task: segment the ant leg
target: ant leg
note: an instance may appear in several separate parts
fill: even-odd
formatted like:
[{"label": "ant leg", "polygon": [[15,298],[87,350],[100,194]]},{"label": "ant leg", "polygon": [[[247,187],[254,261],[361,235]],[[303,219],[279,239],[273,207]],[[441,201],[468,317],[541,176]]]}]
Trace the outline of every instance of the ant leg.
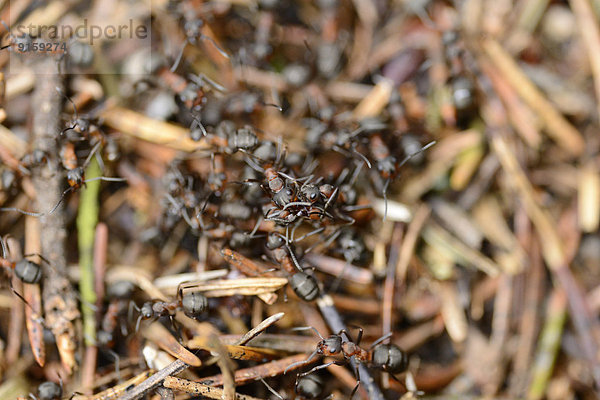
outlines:
[{"label": "ant leg", "polygon": [[183,209],[182,212],[182,216],[185,221],[193,230],[197,230],[198,228],[198,224],[196,223],[195,225],[194,223],[189,216],[187,209]]},{"label": "ant leg", "polygon": [[[339,187],[336,187],[333,192],[329,197],[326,203],[323,208],[323,211],[326,212],[333,200],[337,198],[337,195],[339,191]],[[322,217],[321,218],[322,220]]]},{"label": "ant leg", "polygon": [[44,215],[44,213],[35,213],[22,210],[18,208],[12,207],[0,207],[0,211],[15,211],[20,213],[24,215],[27,215],[35,217],[40,217]]},{"label": "ant leg", "polygon": [[392,336],[392,333],[390,332],[377,339],[370,347],[370,349],[372,349],[379,344],[386,340]]},{"label": "ant leg", "polygon": [[286,374],[288,370],[293,369],[291,368],[300,365],[308,364],[317,354],[317,350],[315,350],[307,359],[303,361],[299,361],[291,364],[284,370],[284,374]]},{"label": "ant leg", "polygon": [[350,396],[350,400],[352,399],[354,395],[357,391],[360,385],[360,374],[359,370],[358,363],[356,363],[354,364],[355,370],[355,375],[357,379],[357,382]]},{"label": "ant leg", "polygon": [[263,216],[259,214],[258,219],[257,217],[257,222],[255,226],[251,232],[249,236],[252,237],[254,237],[260,226],[260,225],[264,219],[264,217]]},{"label": "ant leg", "polygon": [[9,279],[9,286],[11,291],[21,300],[35,313],[35,311],[32,306],[28,303],[24,297],[16,291],[12,284],[12,279]]},{"label": "ant leg", "polygon": [[338,332],[338,335],[341,336],[343,334],[345,334],[351,342],[356,343],[351,336],[346,328],[344,328]]},{"label": "ant leg", "polygon": [[226,92],[227,90],[225,87],[219,84],[205,75],[206,74],[199,73],[201,74],[189,74],[188,77],[191,81],[202,87],[202,85],[203,87],[205,82],[207,83],[215,89],[221,92]]},{"label": "ant leg", "polygon": [[49,215],[53,213],[54,213],[61,203],[63,202],[66,195],[76,189],[74,188],[76,187],[72,186],[63,191],[63,192],[59,200],[55,206],[47,213]]},{"label": "ant leg", "polygon": [[118,381],[121,381],[120,368],[120,358],[118,354],[112,350],[110,349],[108,349],[109,354],[110,354],[114,357],[115,361],[115,370],[117,377]]},{"label": "ant leg", "polygon": [[1,236],[0,239],[0,243],[2,250],[3,253],[2,258],[7,259],[9,258],[9,254],[7,246],[3,238]]},{"label": "ant leg", "polygon": [[314,367],[310,370],[306,372],[299,374],[298,373],[297,379],[308,375],[316,371],[329,367],[329,366],[334,364],[338,365],[342,365],[345,363],[343,362],[340,364],[340,361],[333,361],[328,363],[319,365]]},{"label": "ant leg", "polygon": [[266,381],[261,377],[260,380],[267,388],[271,393],[275,395],[278,399],[283,400],[285,399],[269,385],[268,385]]},{"label": "ant leg", "polygon": [[384,200],[384,212],[383,221],[385,222],[387,215],[388,206],[387,195],[387,190],[390,183],[390,178],[388,178],[384,184],[382,193]]},{"label": "ant leg", "polygon": [[175,62],[171,68],[170,67],[170,72],[174,72],[177,68],[182,58],[183,54],[185,48],[189,42],[189,38],[184,41],[184,43],[177,55]]}]

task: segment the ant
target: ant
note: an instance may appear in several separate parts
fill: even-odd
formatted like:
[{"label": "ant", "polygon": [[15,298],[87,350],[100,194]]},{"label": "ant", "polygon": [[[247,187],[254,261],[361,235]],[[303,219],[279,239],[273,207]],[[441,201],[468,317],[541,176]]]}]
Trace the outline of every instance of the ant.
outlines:
[{"label": "ant", "polygon": [[476,109],[476,92],[474,83],[472,78],[468,73],[465,62],[468,61],[466,49],[457,30],[447,30],[442,35],[442,42],[444,49],[444,54],[449,70],[450,77],[448,82],[450,86],[456,121],[459,127],[465,127],[469,119],[474,113]]},{"label": "ant", "polygon": [[[229,54],[218,45],[214,39],[200,32],[204,26],[204,21],[196,15],[196,10],[189,7],[182,12],[184,21],[183,25],[186,38],[183,45],[176,58],[175,62],[171,68],[171,71],[175,71],[182,59],[185,48],[188,44],[197,45],[199,40],[209,41],[214,47],[224,58],[228,59],[230,58]],[[184,8],[187,4],[183,4]]]},{"label": "ant", "polygon": [[156,319],[160,317],[167,316],[172,317],[178,309],[182,309],[185,315],[191,318],[199,318],[208,306],[208,299],[199,292],[191,292],[183,293],[184,287],[180,284],[177,291],[177,299],[171,302],[157,300],[145,302],[140,309],[133,305],[140,313],[136,325],[136,332],[138,331],[141,320]]},{"label": "ant", "polygon": [[320,291],[318,281],[314,276],[304,273],[291,249],[287,243],[286,239],[278,233],[270,233],[267,238],[266,246],[276,260],[290,276],[288,279],[290,285],[298,297],[305,301],[309,302],[314,300],[320,295]]},{"label": "ant", "polygon": [[86,185],[86,183],[98,180],[114,182],[123,182],[127,180],[123,178],[109,177],[100,176],[85,180],[85,170],[100,147],[101,142],[98,142],[92,149],[84,162],[81,166],[77,166],[77,157],[73,148],[75,147],[67,146],[61,155],[63,164],[67,170],[67,181],[69,186],[62,194],[58,202],[47,214],[52,214],[62,202],[67,194],[77,190]]},{"label": "ant", "polygon": [[[63,395],[63,384],[61,378],[60,385],[55,383],[56,382],[48,381],[41,383],[38,387],[38,393],[37,397],[32,394],[29,395],[30,398],[36,400],[61,400]],[[73,399],[77,395],[82,395],[82,393],[74,392],[69,398],[69,400]]]},{"label": "ant", "polygon": [[[295,387],[295,392],[300,396],[295,398],[298,400],[311,400],[320,398],[322,396],[324,388],[324,383],[321,377],[316,374],[312,374],[297,380]],[[261,382],[267,387],[267,389],[279,399],[284,400],[284,398],[268,384],[264,379],[260,378]],[[333,398],[332,393],[324,399],[327,400]]]},{"label": "ant", "polygon": [[[31,284],[37,284],[41,281],[42,275],[42,270],[41,265],[23,257],[20,261],[14,262],[9,261],[8,256],[8,250],[4,241],[0,237],[0,242],[3,253],[2,259],[0,259],[0,265],[9,268],[13,269],[14,273],[17,277],[20,280],[24,283]],[[40,256],[43,260],[47,262],[44,258]]]},{"label": "ant", "polygon": [[371,136],[370,146],[372,154],[376,161],[376,167],[381,178],[385,179],[382,190],[382,194],[384,199],[384,215],[383,219],[385,220],[387,215],[387,190],[391,181],[396,177],[401,167],[413,157],[423,152],[434,145],[437,142],[433,141],[422,147],[418,150],[405,156],[405,158],[398,162],[395,156],[392,156],[389,149],[380,134],[375,134]]},{"label": "ant", "polygon": [[[134,285],[129,281],[117,281],[108,287],[107,296],[110,300],[103,318],[100,325],[100,329],[97,334],[97,338],[100,345],[108,347],[112,347],[114,345],[115,333],[119,319],[127,310],[127,299],[131,298],[134,290]],[[127,335],[122,324],[122,332],[124,336]]]},{"label": "ant", "polygon": [[[360,347],[360,343],[363,333],[363,329],[358,327],[359,333],[356,341],[352,340],[346,329],[342,329],[338,334],[334,334],[324,339],[319,332],[313,327],[301,327],[294,330],[303,330],[312,329],[321,339],[315,350],[306,360],[291,364],[286,368],[286,372],[293,366],[309,363],[312,358],[316,356],[340,356],[344,358],[324,364],[319,365],[304,373],[298,374],[297,380],[319,370],[334,364],[339,365],[345,365],[349,362],[351,357],[354,357],[357,363],[362,363],[389,373],[393,376],[398,373],[404,372],[408,366],[408,357],[399,347],[394,344],[384,344],[382,342],[390,337],[391,333],[383,336],[376,341],[367,349]],[[360,379],[358,365],[355,365],[355,374],[357,378],[357,383],[351,393],[350,398],[355,394],[360,384]],[[350,340],[345,340],[342,335],[344,335]]]},{"label": "ant", "polygon": [[213,146],[217,147],[219,152],[223,152],[228,154],[232,154],[238,151],[246,153],[252,150],[258,146],[259,140],[254,130],[249,124],[241,128],[237,128],[234,122],[230,120],[223,120],[216,126],[214,134],[208,136],[208,140]]},{"label": "ant", "polygon": [[59,135],[61,137],[71,130],[76,134],[84,136],[99,142],[105,142],[98,125],[91,120],[95,119],[91,116],[97,113],[94,110],[90,115],[80,116],[74,101],[59,88],[57,86],[56,90],[70,103],[73,108],[73,116],[67,124],[67,127],[60,132]]}]

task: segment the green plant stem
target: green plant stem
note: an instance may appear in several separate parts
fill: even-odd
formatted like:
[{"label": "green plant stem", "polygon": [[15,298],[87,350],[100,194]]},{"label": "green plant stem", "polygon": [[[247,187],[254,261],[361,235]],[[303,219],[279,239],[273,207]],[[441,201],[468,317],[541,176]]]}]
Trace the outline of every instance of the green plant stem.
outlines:
[{"label": "green plant stem", "polygon": [[[96,329],[95,312],[92,305],[96,303],[96,294],[94,290],[94,277],[93,252],[96,224],[97,226],[99,209],[98,202],[98,196],[100,188],[100,180],[96,180],[88,183],[81,191],[80,202],[77,219],[79,258],[79,263],[81,276],[79,285],[82,302],[83,325],[85,342],[86,346],[94,345],[96,341]],[[86,179],[100,176],[101,173],[99,165],[96,159],[93,157],[86,171]]]}]

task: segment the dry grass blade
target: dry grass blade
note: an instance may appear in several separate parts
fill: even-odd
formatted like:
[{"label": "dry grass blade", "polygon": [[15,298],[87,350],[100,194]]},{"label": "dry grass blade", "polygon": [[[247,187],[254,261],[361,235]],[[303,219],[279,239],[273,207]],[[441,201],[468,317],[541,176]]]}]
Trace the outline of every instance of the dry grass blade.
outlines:
[{"label": "dry grass blade", "polygon": [[579,226],[583,232],[591,233],[598,230],[600,219],[600,175],[596,163],[592,162],[588,162],[580,169],[579,174],[578,197],[578,208]]},{"label": "dry grass blade", "polygon": [[74,395],[73,400],[112,400],[123,394],[126,390],[139,384],[147,379],[152,375],[154,371],[150,370],[138,374],[138,375],[127,380],[126,381],[108,389],[91,396]]},{"label": "dry grass blade", "polygon": [[282,312],[276,314],[269,317],[253,328],[245,334],[234,344],[241,346],[243,346],[266,330],[270,326],[274,324],[282,318],[286,314]]},{"label": "dry grass blade", "polygon": [[[281,355],[282,351],[266,348],[241,345],[223,344],[230,358],[235,359],[242,360],[263,362],[275,359]],[[204,337],[195,337],[188,341],[186,345],[192,349],[199,349],[210,350],[210,338]]]},{"label": "dry grass blade", "polygon": [[393,81],[382,77],[381,81],[376,84],[369,93],[356,107],[353,112],[353,116],[358,120],[379,115],[388,103],[393,89]]},{"label": "dry grass blade", "polygon": [[236,295],[241,295],[250,296],[277,291],[287,284],[287,279],[283,278],[271,277],[273,278],[248,278],[224,280],[217,280],[209,282],[204,282],[200,283],[190,282],[186,286],[190,291],[201,292],[207,297],[222,297]]},{"label": "dry grass blade", "polygon": [[198,367],[202,365],[201,360],[182,346],[160,322],[154,321],[142,330],[142,335],[148,340],[158,345],[159,347],[175,357],[185,362],[186,364]]},{"label": "dry grass blade", "polygon": [[429,222],[423,229],[422,236],[427,243],[434,247],[436,247],[441,251],[445,252],[458,262],[478,269],[491,276],[496,276],[501,270],[499,266],[492,260],[482,254],[478,251],[469,247],[453,236],[451,234],[435,223]]},{"label": "dry grass blade", "polygon": [[507,52],[501,46],[498,42],[489,38],[482,41],[482,46],[485,54],[490,60],[492,64],[496,65],[502,73],[527,104],[534,110],[545,123],[545,129],[560,146],[574,156],[580,155],[584,149],[584,142],[581,135],[555,108],[533,84]]},{"label": "dry grass blade", "polygon": [[308,253],[305,258],[311,263],[315,265],[318,270],[336,276],[342,276],[342,278],[356,283],[367,285],[374,281],[373,274],[369,269],[361,268],[336,258],[326,256],[314,253]]},{"label": "dry grass blade", "polygon": [[164,145],[179,150],[190,152],[198,150],[205,150],[209,148],[208,142],[194,142],[189,137],[189,130],[166,122],[155,120],[134,111],[119,107],[112,107],[102,111],[101,116],[107,126],[120,131],[128,135],[151,142]]},{"label": "dry grass blade", "polygon": [[[308,355],[304,354],[298,354],[267,363],[258,365],[254,367],[242,369],[235,371],[235,382],[237,386],[258,380],[261,378],[274,377],[283,374],[286,369],[292,364],[304,361],[308,359]],[[222,375],[216,375],[214,376],[202,378],[201,383],[213,386],[223,386],[223,379]],[[303,364],[305,365],[297,365],[289,369],[288,373],[303,367],[311,364]],[[310,363],[318,361],[314,357]]]},{"label": "dry grass blade", "polygon": [[588,0],[570,0],[569,2],[574,13],[578,21],[578,25],[585,45],[587,47],[587,51],[590,62],[596,95],[596,100],[597,110],[600,115],[600,30],[598,26],[597,16],[592,8],[592,6]]},{"label": "dry grass blade", "polygon": [[[42,323],[42,300],[40,286],[31,284],[23,284],[24,297],[28,304],[25,309],[26,323],[30,345],[34,356],[37,362],[40,366],[44,366],[46,352],[43,337],[44,327]],[[26,237],[25,248],[25,254],[39,254],[41,249],[39,220],[33,217],[27,216],[25,226],[25,233]],[[37,262],[41,262],[37,256]]]},{"label": "dry grass blade", "polygon": [[[214,387],[195,382],[180,378],[172,377],[167,377],[163,383],[164,387],[170,388],[174,390],[196,395],[201,395],[202,397],[219,400],[225,398],[224,390],[219,388]],[[261,400],[259,398],[241,394],[236,394],[234,399],[241,400]]]}]

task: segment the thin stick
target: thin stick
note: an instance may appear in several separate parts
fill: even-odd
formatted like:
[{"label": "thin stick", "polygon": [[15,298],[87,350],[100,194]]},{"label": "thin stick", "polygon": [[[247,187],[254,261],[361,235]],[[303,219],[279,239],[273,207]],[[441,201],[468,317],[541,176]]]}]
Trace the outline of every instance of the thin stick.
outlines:
[{"label": "thin stick", "polygon": [[[207,398],[216,399],[222,399],[224,395],[223,389],[218,388],[176,377],[167,377],[162,384],[167,388],[192,394],[199,395]],[[235,399],[240,400],[260,400],[260,399],[250,396],[237,393]]]},{"label": "thin stick", "polygon": [[517,64],[513,58],[506,52],[498,42],[493,39],[489,38],[482,42],[483,50],[492,63],[497,66],[500,71],[506,78],[527,104],[541,117],[545,124],[545,128],[549,135],[565,150],[574,155],[578,155],[582,153],[585,146],[584,141],[581,135],[556,109],[534,85]]},{"label": "thin stick", "polygon": [[190,366],[178,359],[148,378],[140,384],[134,387],[128,392],[116,400],[136,400],[141,398],[162,384],[166,377],[179,373]]},{"label": "thin stick", "polygon": [[596,93],[596,97],[597,111],[600,112],[600,32],[597,21],[597,16],[588,0],[570,0],[569,2],[578,22],[583,41],[587,49],[589,59]]},{"label": "thin stick", "polygon": [[244,345],[267,329],[270,326],[281,319],[286,313],[280,312],[266,319],[242,336],[235,344],[238,345]]}]

